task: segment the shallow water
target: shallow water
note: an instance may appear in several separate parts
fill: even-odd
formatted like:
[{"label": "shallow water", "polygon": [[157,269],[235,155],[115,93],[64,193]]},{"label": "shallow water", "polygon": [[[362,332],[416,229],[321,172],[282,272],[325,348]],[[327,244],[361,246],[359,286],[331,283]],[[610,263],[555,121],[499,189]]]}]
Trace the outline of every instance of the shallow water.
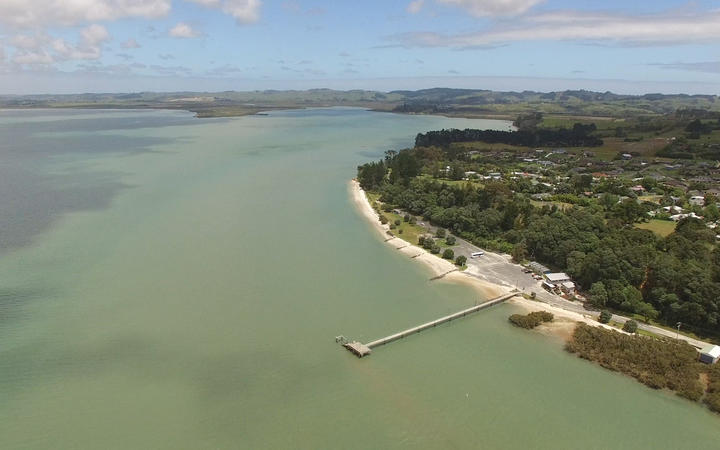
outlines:
[{"label": "shallow water", "polygon": [[353,208],[346,187],[358,164],[380,157],[385,149],[409,147],[416,132],[449,127],[508,127],[502,122],[396,115],[339,109],[279,112],[235,119],[199,120],[184,112],[148,111],[0,111],[0,351],[0,448],[169,448],[359,448],[714,448],[720,440],[720,418],[689,402],[651,389],[566,354],[556,339],[509,327],[506,318],[514,309],[507,304],[381,348],[361,361],[340,348],[332,339],[339,334],[366,341],[474,304],[476,294],[464,286],[428,281],[429,273],[382,243]]}]

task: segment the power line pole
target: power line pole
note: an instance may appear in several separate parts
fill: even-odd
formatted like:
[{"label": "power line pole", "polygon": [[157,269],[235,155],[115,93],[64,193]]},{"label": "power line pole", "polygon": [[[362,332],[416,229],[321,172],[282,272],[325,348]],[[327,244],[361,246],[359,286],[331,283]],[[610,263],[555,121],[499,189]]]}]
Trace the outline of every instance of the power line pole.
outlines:
[{"label": "power line pole", "polygon": [[677,322],[677,327],[676,340],[679,339],[679,334],[680,328],[682,324],[681,322]]}]

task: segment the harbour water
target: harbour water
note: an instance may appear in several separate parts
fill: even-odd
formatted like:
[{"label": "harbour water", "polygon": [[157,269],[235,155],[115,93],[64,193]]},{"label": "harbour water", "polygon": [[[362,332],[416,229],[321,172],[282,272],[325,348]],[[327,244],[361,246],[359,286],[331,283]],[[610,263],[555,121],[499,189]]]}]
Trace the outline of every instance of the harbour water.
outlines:
[{"label": "harbour water", "polygon": [[429,280],[426,270],[385,245],[354,209],[346,187],[358,164],[382,157],[384,150],[408,147],[417,132],[443,128],[508,128],[507,122],[399,115],[337,108],[278,112],[234,119],[197,119],[187,112],[58,110],[0,111],[0,449],[202,449],[206,448],[399,449],[471,448],[636,449],[716,449],[720,440],[720,418],[696,404],[648,388],[565,353],[557,338],[513,328],[506,320],[514,307],[502,305],[378,349],[360,361],[333,341],[339,333],[365,342],[473,305],[478,294],[464,286]]}]

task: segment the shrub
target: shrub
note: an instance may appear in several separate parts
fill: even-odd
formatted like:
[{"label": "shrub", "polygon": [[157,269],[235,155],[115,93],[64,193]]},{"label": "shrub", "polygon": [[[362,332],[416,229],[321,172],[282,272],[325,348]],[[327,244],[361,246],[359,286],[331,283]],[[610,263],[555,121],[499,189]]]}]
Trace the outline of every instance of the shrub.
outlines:
[{"label": "shrub", "polygon": [[394,223],[397,227],[398,226],[403,222],[399,219],[398,219],[394,221]]},{"label": "shrub", "polygon": [[446,230],[443,228],[439,228],[436,230],[436,234],[435,234],[437,238],[445,238],[446,234]]},{"label": "shrub", "polygon": [[442,255],[443,258],[446,259],[452,260],[454,257],[454,251],[450,249],[445,249]]},{"label": "shrub", "polygon": [[609,323],[612,318],[612,314],[608,311],[604,310],[605,311],[602,311],[599,317],[599,322],[605,324]]},{"label": "shrub", "polygon": [[383,208],[382,208],[384,212],[392,212],[393,208],[394,207],[390,204],[386,203],[384,205],[383,203]]},{"label": "shrub", "polygon": [[417,219],[414,217],[410,217],[409,223],[412,225],[416,224],[417,223]]},{"label": "shrub", "polygon": [[381,214],[379,217],[381,224],[387,224],[388,222],[388,218],[385,216]]},{"label": "shrub", "polygon": [[440,251],[440,247],[434,244],[433,245],[430,249],[430,252],[433,254],[438,254]]},{"label": "shrub", "polygon": [[537,311],[524,315],[518,314],[514,314],[509,317],[509,321],[516,326],[527,329],[532,329],[544,322],[551,322],[554,318],[553,314],[548,312],[542,311]]},{"label": "shrub", "polygon": [[466,264],[467,260],[467,259],[465,256],[461,255],[455,259],[455,264],[458,266],[462,266]]},{"label": "shrub", "polygon": [[456,238],[453,236],[448,236],[446,239],[446,244],[449,245],[455,245],[456,241]]},{"label": "shrub", "polygon": [[622,330],[628,333],[632,334],[636,332],[638,327],[637,321],[633,320],[628,320],[623,326]]},{"label": "shrub", "polygon": [[421,235],[419,236],[418,237],[418,245],[424,248],[425,236]]},{"label": "shrub", "polygon": [[398,234],[403,234],[403,229],[399,229],[398,232]]},{"label": "shrub", "polygon": [[396,225],[394,223],[390,223],[389,227],[391,230],[396,228]]},{"label": "shrub", "polygon": [[[581,323],[576,327],[571,339],[566,346],[566,350],[576,354],[582,358],[593,361],[610,370],[622,372],[635,378],[653,389],[669,389],[674,391],[680,396],[693,400],[699,400],[702,396],[703,389],[699,379],[701,364],[697,360],[697,351],[686,342],[672,339],[651,339],[641,336],[631,336]],[[713,388],[712,376],[710,375],[709,394]],[[713,408],[709,400],[710,393],[705,400],[709,407]],[[720,389],[720,378],[716,386]],[[716,404],[720,408],[720,401]]]}]

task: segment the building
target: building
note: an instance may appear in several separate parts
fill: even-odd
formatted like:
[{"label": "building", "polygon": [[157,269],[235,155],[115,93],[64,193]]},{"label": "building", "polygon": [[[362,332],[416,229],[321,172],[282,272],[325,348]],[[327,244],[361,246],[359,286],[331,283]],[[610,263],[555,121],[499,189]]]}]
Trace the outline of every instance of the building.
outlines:
[{"label": "building", "polygon": [[550,269],[543,265],[537,262],[530,262],[528,266],[530,269],[536,273],[541,274],[549,273]]},{"label": "building", "polygon": [[720,357],[720,346],[715,345],[711,345],[704,348],[700,351],[700,356],[699,360],[704,363],[713,364],[717,362]]},{"label": "building", "polygon": [[704,206],[705,204],[705,200],[704,196],[696,195],[691,197],[690,196],[689,203],[696,206]]},{"label": "building", "polygon": [[544,275],[548,282],[555,284],[559,284],[565,282],[571,281],[571,278],[565,273],[559,272],[561,273],[545,273],[545,275]]}]

